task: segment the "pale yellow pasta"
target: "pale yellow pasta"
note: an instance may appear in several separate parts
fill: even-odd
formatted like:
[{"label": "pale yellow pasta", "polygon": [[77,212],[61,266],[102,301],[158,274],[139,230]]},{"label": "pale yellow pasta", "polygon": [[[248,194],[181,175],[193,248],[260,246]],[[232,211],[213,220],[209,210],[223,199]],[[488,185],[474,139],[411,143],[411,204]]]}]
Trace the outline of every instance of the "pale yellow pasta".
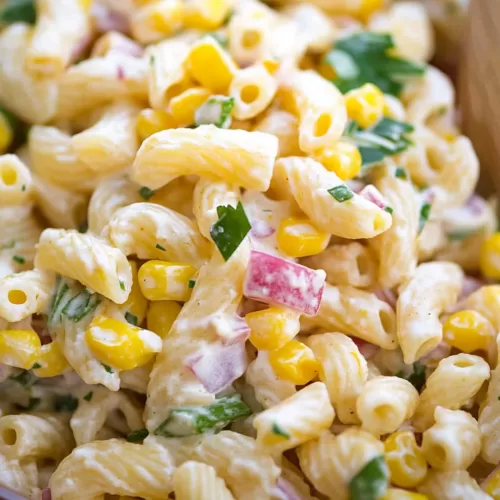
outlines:
[{"label": "pale yellow pasta", "polygon": [[477,483],[466,470],[448,471],[443,471],[431,470],[427,475],[425,479],[418,487],[418,491],[428,496],[429,500],[493,500],[491,496],[484,492]]},{"label": "pale yellow pasta", "polygon": [[234,117],[240,120],[250,119],[255,117],[267,108],[275,96],[277,89],[277,80],[267,71],[263,65],[256,65],[247,68],[238,70],[233,78],[229,88],[229,93],[235,100],[233,112]]},{"label": "pale yellow pasta", "polygon": [[366,238],[371,238],[386,231],[392,224],[391,215],[361,196],[354,194],[352,198],[344,202],[338,201],[327,191],[343,184],[336,174],[328,171],[320,164],[310,158],[295,157],[281,158],[276,162],[275,173],[279,178],[286,179],[292,194],[299,206],[320,230],[345,238],[353,239]]},{"label": "pale yellow pasta", "polygon": [[30,171],[16,155],[10,154],[0,155],[0,205],[17,205],[29,203],[33,193],[32,178]]},{"label": "pale yellow pasta", "polygon": [[[376,283],[377,263],[370,249],[358,242],[353,242],[343,245],[332,245],[319,254],[302,260],[303,264],[314,269],[323,269],[326,273],[326,279],[329,284],[334,285],[342,285],[360,288],[372,288]],[[392,230],[392,228],[379,237],[381,238]]]},{"label": "pale yellow pasta", "polygon": [[88,165],[97,175],[114,173],[128,168],[134,159],[139,146],[136,131],[136,118],[140,108],[134,102],[120,101],[104,108],[98,121],[91,127],[71,137],[71,144],[78,159]]},{"label": "pale yellow pasta", "polygon": [[193,200],[195,184],[198,177],[196,176],[183,176],[175,179],[171,182],[159,189],[155,191],[153,196],[150,201],[151,203],[155,203],[174,210],[187,217],[192,218],[194,214],[193,209]]},{"label": "pale yellow pasta", "polygon": [[307,327],[318,326],[329,331],[336,331],[355,336],[386,349],[396,349],[398,342],[396,334],[396,316],[391,306],[384,301],[379,299],[375,294],[351,287],[336,287],[326,284],[324,290],[320,307],[317,316],[304,318],[303,324]]},{"label": "pale yellow pasta", "polygon": [[491,285],[487,286],[483,286],[468,296],[463,305],[464,309],[472,309],[477,311],[487,318],[491,322],[495,329],[495,331],[500,331],[500,287],[497,285]]},{"label": "pale yellow pasta", "polygon": [[[441,221],[437,220],[429,220],[424,226],[417,239],[418,257],[418,262],[424,262],[431,259],[447,245],[448,241]],[[450,261],[455,262],[451,258]]]},{"label": "pale yellow pasta", "polygon": [[423,433],[422,450],[427,461],[433,468],[446,471],[467,469],[479,454],[481,447],[481,436],[478,423],[470,414],[459,410],[451,410],[438,406],[434,413],[434,424]]},{"label": "pale yellow pasta", "polygon": [[[142,497],[154,500],[164,500],[172,489],[171,478],[173,471],[172,459],[167,451],[159,446],[146,446],[130,443],[116,439],[112,439],[104,441],[98,441],[77,447],[60,464],[51,478],[49,485],[54,499],[59,500],[73,500],[77,498],[83,500],[90,500],[103,498],[106,493],[112,495],[125,495]],[[80,471],[76,475],[75,470]]]},{"label": "pale yellow pasta", "polygon": [[337,141],[343,133],[347,120],[346,110],[342,94],[335,86],[315,72],[310,71],[297,71],[289,73],[280,83],[280,90],[286,96],[286,100],[291,102],[292,109],[299,115],[299,146],[304,152],[311,153],[320,148],[328,146]]},{"label": "pale yellow pasta", "polygon": [[83,397],[79,398],[79,403],[78,407],[71,417],[70,424],[77,446],[94,441],[100,431],[105,425],[107,420],[112,413],[119,412],[124,416],[127,433],[136,430],[143,428],[143,424],[140,409],[127,394],[121,391],[116,392],[112,392],[102,387],[94,387],[91,392],[90,400],[88,401]]},{"label": "pale yellow pasta", "polygon": [[139,259],[157,259],[178,262],[186,262],[199,266],[208,259],[210,252],[210,246],[199,233],[194,222],[182,215],[170,209],[151,203],[134,203],[115,212],[104,231],[110,243],[127,255],[135,254]]},{"label": "pale yellow pasta", "polygon": [[60,78],[59,89],[58,114],[59,118],[74,118],[80,113],[99,106],[111,101],[123,99],[131,99],[141,101],[147,100],[148,90],[147,78],[148,68],[148,61],[144,58],[138,58],[126,54],[114,52],[104,57],[99,57],[88,59],[67,69]]},{"label": "pale yellow pasta", "polygon": [[212,181],[204,178],[200,178],[196,185],[193,195],[193,210],[199,230],[205,238],[211,239],[210,233],[210,229],[214,223],[218,221],[217,206],[224,204],[236,207],[240,196],[240,191],[238,186],[222,181]]},{"label": "pale yellow pasta", "polygon": [[289,491],[286,485],[290,485],[294,492],[297,492],[302,500],[316,500],[316,496],[311,496],[311,489],[309,485],[306,481],[305,477],[301,470],[283,456],[281,462],[281,475],[278,481],[282,490]]},{"label": "pale yellow pasta", "polygon": [[293,114],[277,109],[270,109],[254,126],[253,130],[274,135],[278,138],[279,144],[278,153],[278,157],[298,155],[301,154],[298,141],[298,118]]},{"label": "pale yellow pasta", "polygon": [[142,49],[141,46],[120,32],[114,31],[110,31],[105,33],[96,40],[92,48],[91,57],[101,57],[118,52],[129,54],[139,57],[142,53]]},{"label": "pale yellow pasta", "polygon": [[37,10],[37,19],[30,45],[25,56],[25,63],[27,71],[35,77],[54,77],[62,73],[64,69],[70,62],[72,55],[78,44],[83,42],[90,37],[89,9],[85,7],[84,2],[77,0],[37,0],[36,4]]},{"label": "pale yellow pasta", "polygon": [[215,180],[224,180],[246,188],[264,191],[268,189],[270,183],[274,161],[277,155],[278,141],[273,135],[257,132],[248,132],[241,130],[224,130],[211,125],[203,125],[193,129],[176,129],[166,130],[153,135],[144,141],[138,152],[132,168],[131,176],[133,181],[154,189],[166,184],[179,176],[196,174]]},{"label": "pale yellow pasta", "polygon": [[440,406],[453,410],[459,409],[467,403],[478,392],[482,385],[490,376],[490,370],[488,364],[480,357],[473,355],[461,353],[447,357],[441,360],[437,368],[427,380],[425,388],[420,397],[420,403],[414,416],[413,423],[417,430],[422,431],[430,427],[433,423],[435,407]]},{"label": "pale yellow pasta", "polygon": [[200,444],[194,448],[192,453],[193,459],[211,465],[216,471],[217,475],[223,479],[238,500],[252,500],[257,499],[270,500],[280,471],[270,456],[262,451],[254,439],[229,431],[223,431],[218,434],[204,436]]},{"label": "pale yellow pasta", "polygon": [[124,254],[116,248],[109,245],[103,240],[88,234],[82,234],[72,230],[54,229],[46,229],[41,235],[35,260],[37,268],[55,271],[59,274],[75,279],[92,290],[101,294],[119,304],[124,303],[130,292],[132,284],[132,275],[130,266]]},{"label": "pale yellow pasta", "polygon": [[362,430],[355,428],[351,428],[336,436],[327,431],[323,432],[319,437],[300,446],[297,451],[301,468],[309,480],[318,491],[333,500],[346,500],[350,497],[348,487],[350,480],[371,460],[382,454],[384,449],[382,442],[377,439],[372,435]]},{"label": "pale yellow pasta", "polygon": [[402,102],[396,97],[392,95],[388,94],[384,94],[384,98],[386,111],[385,113],[391,118],[401,121],[407,121],[406,116],[406,110]]},{"label": "pale yellow pasta", "polygon": [[233,496],[226,486],[223,480],[217,476],[216,470],[210,465],[193,461],[188,461],[183,464],[174,471],[172,478],[173,489],[177,500],[234,500]]},{"label": "pale yellow pasta", "polygon": [[128,370],[120,372],[120,388],[130,389],[138,393],[142,394],[146,394],[151,370],[152,369],[153,361],[131,370]]},{"label": "pale yellow pasta", "polygon": [[330,402],[326,386],[319,381],[307,386],[280,403],[258,414],[254,419],[252,424],[257,430],[257,442],[264,450],[273,455],[284,452],[319,436],[323,430],[329,429],[335,416],[335,412]]},{"label": "pale yellow pasta", "polygon": [[54,414],[40,414],[9,415],[0,418],[0,453],[10,459],[19,459],[27,457],[40,459],[49,458],[58,461],[68,455],[75,444],[66,417]]},{"label": "pale yellow pasta", "polygon": [[340,333],[324,333],[309,337],[307,343],[313,351],[316,358],[322,366],[318,376],[326,385],[331,401],[334,406],[340,421],[347,424],[359,423],[359,419],[356,413],[356,401],[368,379],[368,369],[366,360],[361,354],[356,344],[348,337]]},{"label": "pale yellow pasta", "polygon": [[35,459],[28,458],[20,460],[14,459],[9,459],[0,452],[0,485],[9,487],[33,500],[40,498],[40,491],[38,487],[38,475],[37,464]]},{"label": "pale yellow pasta", "polygon": [[442,262],[434,262],[420,265],[411,279],[402,288],[397,303],[397,333],[406,364],[411,364],[429,353],[438,345],[442,338],[442,327],[439,316],[444,310],[455,303],[461,290],[463,278],[463,272],[460,267],[452,263]]},{"label": "pale yellow pasta", "polygon": [[0,279],[0,316],[10,322],[19,321],[33,314],[38,314],[45,313],[50,303],[52,297],[55,281],[55,275],[51,272],[47,272],[36,269],[32,270],[9,275]]},{"label": "pale yellow pasta", "polygon": [[24,64],[24,60],[30,45],[32,33],[32,29],[28,24],[20,23],[14,23],[3,30],[0,34],[0,101],[19,117],[30,123],[44,123],[53,118],[57,111],[58,91],[58,84],[56,80],[51,78],[37,79],[28,74]]},{"label": "pale yellow pasta", "polygon": [[296,393],[295,385],[289,381],[283,380],[277,377],[269,363],[267,351],[259,351],[256,359],[250,363],[245,373],[245,379],[248,384],[253,387],[256,400],[265,408],[270,408],[291,397]]}]

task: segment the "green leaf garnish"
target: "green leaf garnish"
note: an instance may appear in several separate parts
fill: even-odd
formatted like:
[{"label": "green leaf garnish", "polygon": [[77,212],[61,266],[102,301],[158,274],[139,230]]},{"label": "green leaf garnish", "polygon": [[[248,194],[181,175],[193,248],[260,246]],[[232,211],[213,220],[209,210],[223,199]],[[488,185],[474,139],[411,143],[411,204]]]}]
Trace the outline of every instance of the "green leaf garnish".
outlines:
[{"label": "green leaf garnish", "polygon": [[66,317],[73,322],[78,322],[86,316],[94,311],[100,303],[101,301],[99,294],[95,293],[91,294],[86,288],[69,300],[63,308],[61,312],[61,315]]},{"label": "green leaf garnish", "polygon": [[123,281],[121,280],[119,280],[119,285],[121,290],[124,291],[125,291],[125,285]]},{"label": "green leaf garnish", "polygon": [[17,22],[24,22],[30,24],[35,24],[36,20],[36,9],[34,0],[8,0],[0,12],[0,23],[5,24],[11,24]]},{"label": "green leaf garnish", "polygon": [[126,440],[129,442],[134,443],[141,442],[147,437],[148,437],[149,433],[147,429],[143,428],[144,429],[140,429],[133,431],[127,435]]},{"label": "green leaf garnish", "polygon": [[139,193],[142,198],[147,201],[148,200],[155,194],[155,191],[148,188],[144,186],[139,190]]},{"label": "green leaf garnish", "polygon": [[56,395],[54,402],[55,407],[55,411],[60,412],[71,412],[76,410],[78,406],[78,399],[69,394],[67,395]]},{"label": "green leaf garnish", "polygon": [[461,241],[465,240],[466,239],[477,232],[477,228],[472,230],[461,230],[463,231],[458,230],[449,232],[447,232],[447,238],[450,242]]},{"label": "green leaf garnish", "polygon": [[11,259],[20,264],[24,264],[25,262],[25,258],[21,256],[15,255]]},{"label": "green leaf garnish", "polygon": [[271,429],[273,433],[274,434],[278,436],[282,437],[286,439],[290,439],[290,434],[283,429],[275,422],[273,422]]},{"label": "green leaf garnish", "polygon": [[133,314],[127,311],[125,314],[125,318],[127,322],[135,326],[139,325],[138,324],[138,317]]},{"label": "green leaf garnish", "polygon": [[32,367],[31,369],[38,369],[42,367],[37,361]]},{"label": "green leaf garnish", "polygon": [[426,382],[426,370],[425,365],[418,361],[412,364],[412,370],[409,374],[402,370],[396,373],[395,376],[407,380],[420,392]]},{"label": "green leaf garnish", "polygon": [[166,248],[159,244],[156,244],[156,248],[163,251],[166,251]]},{"label": "green leaf garnish", "polygon": [[389,483],[389,471],[384,459],[383,455],[379,455],[368,462],[351,480],[349,484],[350,500],[375,500],[381,497],[385,492]]},{"label": "green leaf garnish", "polygon": [[394,211],[392,207],[388,206],[385,206],[383,210],[392,215]]},{"label": "green leaf garnish", "polygon": [[427,202],[422,205],[422,206],[420,210],[419,227],[418,232],[420,233],[423,229],[429,218],[431,210],[432,205]]},{"label": "green leaf garnish", "polygon": [[49,326],[53,325],[61,319],[62,310],[67,303],[69,288],[68,284],[58,275],[56,283],[56,291],[53,297],[49,315],[48,322]]},{"label": "green leaf garnish", "polygon": [[23,387],[26,388],[30,387],[36,383],[37,383],[39,379],[29,370],[25,370],[17,375],[10,376],[9,379],[14,381],[18,383]]},{"label": "green leaf garnish", "polygon": [[205,432],[217,432],[236,419],[248,416],[252,413],[250,408],[242,401],[240,394],[235,394],[218,399],[211,405],[196,407],[175,408],[171,409],[168,418],[155,429],[154,434],[166,437],[181,437],[204,433]]},{"label": "green leaf garnish", "polygon": [[341,203],[349,200],[353,198],[354,194],[351,189],[347,186],[343,184],[330,188],[327,192],[337,201]]},{"label": "green leaf garnish", "polygon": [[24,406],[22,410],[29,411],[33,410],[38,407],[41,402],[41,398],[37,398],[31,397],[30,396],[28,404],[25,408]]},{"label": "green leaf garnish", "polygon": [[242,203],[238,202],[236,209],[230,205],[217,207],[218,221],[211,226],[210,233],[212,239],[218,248],[222,256],[227,261],[236,250],[250,230],[251,226],[243,207]]},{"label": "green leaf garnish", "polygon": [[111,367],[105,364],[102,364],[102,365],[106,371],[108,373],[112,374],[114,373],[114,369]]},{"label": "green leaf garnish", "polygon": [[399,96],[403,89],[405,81],[413,77],[422,76],[426,70],[425,65],[390,55],[390,49],[394,48],[392,35],[364,32],[351,35],[336,42],[333,48],[325,58],[325,62],[331,66],[336,74],[336,78],[332,81],[343,93],[358,88],[367,83],[373,83],[384,93]]},{"label": "green leaf garnish", "polygon": [[232,97],[228,97],[221,95],[215,95],[207,99],[208,100],[195,111],[195,123],[197,126],[207,124],[213,124],[219,128],[228,128],[231,124],[231,112],[235,103],[235,99]]},{"label": "green leaf garnish", "polygon": [[406,172],[403,168],[398,167],[395,171],[395,177],[398,178],[405,180],[409,179],[408,178],[408,176]]},{"label": "green leaf garnish", "polygon": [[84,397],[83,395],[83,399],[87,401],[88,402],[90,402],[93,396],[93,391],[88,392]]},{"label": "green leaf garnish", "polygon": [[188,288],[190,288],[190,289],[194,288],[196,281],[197,280],[193,280],[191,278],[188,282]]}]

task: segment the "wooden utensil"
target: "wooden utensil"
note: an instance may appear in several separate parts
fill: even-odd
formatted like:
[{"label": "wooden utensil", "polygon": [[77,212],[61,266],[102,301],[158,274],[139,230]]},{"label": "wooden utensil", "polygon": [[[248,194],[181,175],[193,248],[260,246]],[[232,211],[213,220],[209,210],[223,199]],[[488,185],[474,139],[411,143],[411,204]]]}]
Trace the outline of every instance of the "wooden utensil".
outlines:
[{"label": "wooden utensil", "polygon": [[463,53],[459,68],[458,101],[462,114],[462,127],[465,135],[471,138],[481,163],[482,170],[479,191],[483,194],[500,194],[500,0],[472,0],[462,49]]}]

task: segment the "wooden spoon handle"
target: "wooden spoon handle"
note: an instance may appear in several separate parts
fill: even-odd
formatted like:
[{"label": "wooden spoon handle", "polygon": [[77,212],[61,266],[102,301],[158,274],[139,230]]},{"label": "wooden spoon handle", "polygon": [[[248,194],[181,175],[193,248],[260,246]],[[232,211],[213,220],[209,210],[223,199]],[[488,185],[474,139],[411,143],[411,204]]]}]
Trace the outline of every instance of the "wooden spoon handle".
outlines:
[{"label": "wooden spoon handle", "polygon": [[485,188],[488,182],[491,187],[485,191],[500,193],[500,0],[472,0],[463,49],[463,59],[461,63],[459,81],[459,102],[462,112],[464,133],[471,138],[480,160],[483,172],[481,183]]}]

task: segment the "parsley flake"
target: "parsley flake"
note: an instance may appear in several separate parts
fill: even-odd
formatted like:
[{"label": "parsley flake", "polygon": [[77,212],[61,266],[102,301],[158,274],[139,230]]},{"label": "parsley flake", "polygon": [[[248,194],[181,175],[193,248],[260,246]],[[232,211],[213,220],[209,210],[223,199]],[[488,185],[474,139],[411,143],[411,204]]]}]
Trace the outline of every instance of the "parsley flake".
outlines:
[{"label": "parsley flake", "polygon": [[20,264],[24,264],[25,262],[25,258],[21,256],[15,255],[11,259]]},{"label": "parsley flake", "polygon": [[282,428],[275,422],[273,422],[271,429],[273,434],[282,437],[286,439],[290,439],[291,435]]},{"label": "parsley flake", "polygon": [[41,398],[37,398],[31,397],[29,399],[28,405],[25,407],[22,408],[26,411],[31,411],[35,409],[39,406],[41,402]]},{"label": "parsley flake", "polygon": [[23,387],[26,388],[30,387],[35,384],[38,380],[38,376],[37,378],[31,371],[27,370],[23,371],[17,375],[10,376],[9,379],[14,381],[18,383]]},{"label": "parsley flake", "polygon": [[229,97],[221,95],[214,95],[206,100],[206,102],[197,109],[195,113],[195,123],[197,126],[207,124],[213,124],[217,127],[226,129],[230,127],[231,123],[231,113],[235,104],[235,100],[234,97]]},{"label": "parsley flake", "polygon": [[402,370],[396,373],[395,376],[407,380],[416,388],[419,393],[425,384],[426,380],[426,370],[425,365],[418,361],[412,364],[412,371],[408,374]]},{"label": "parsley flake", "polygon": [[342,203],[351,199],[354,197],[354,193],[352,191],[348,186],[342,184],[332,188],[327,191],[334,199],[340,203]]},{"label": "parsley flake", "polygon": [[123,291],[125,291],[125,285],[123,281],[121,280],[119,280],[120,289]]},{"label": "parsley flake", "polygon": [[422,206],[420,210],[419,227],[419,233],[422,231],[429,218],[431,210],[432,205],[427,202],[422,205]]},{"label": "parsley flake", "polygon": [[193,289],[196,283],[196,280],[194,280],[190,279],[188,282],[188,288],[192,289],[192,287]]},{"label": "parsley flake", "polygon": [[23,193],[24,192],[26,191],[26,186],[27,185],[23,184],[21,189]]},{"label": "parsley flake", "polygon": [[400,179],[407,180],[408,178],[408,176],[406,172],[403,168],[398,167],[395,171],[395,177]]},{"label": "parsley flake", "polygon": [[156,244],[156,248],[163,251],[166,251],[166,248],[159,244]]},{"label": "parsley flake", "polygon": [[138,324],[138,317],[133,314],[129,312],[126,312],[125,314],[125,318],[127,322],[135,326],[139,325]]},{"label": "parsley flake", "polygon": [[42,367],[42,365],[40,365],[37,361],[32,367],[32,369],[38,369]]},{"label": "parsley flake", "polygon": [[114,369],[111,367],[105,364],[102,364],[102,365],[106,371],[108,373],[112,374],[114,373]]},{"label": "parsley flake", "polygon": [[76,410],[78,406],[78,399],[68,393],[67,395],[57,395],[54,400],[55,410],[58,412],[71,412]]},{"label": "parsley flake", "polygon": [[387,489],[389,482],[389,471],[384,459],[383,455],[379,455],[368,462],[351,480],[349,484],[350,500],[375,500],[381,497]]},{"label": "parsley flake", "polygon": [[92,399],[93,395],[93,391],[88,392],[84,397],[83,395],[83,399],[87,401],[88,402],[90,402]]},{"label": "parsley flake", "polygon": [[143,186],[139,191],[140,196],[145,200],[147,201],[148,200],[155,194],[155,191]]},{"label": "parsley flake", "polygon": [[148,437],[149,433],[147,429],[143,428],[144,429],[140,429],[133,431],[127,435],[126,439],[127,441],[132,443],[141,442],[147,437]]},{"label": "parsley flake", "polygon": [[394,211],[392,207],[388,206],[386,206],[385,208],[384,206],[384,211],[385,211],[390,214],[392,215]]}]

